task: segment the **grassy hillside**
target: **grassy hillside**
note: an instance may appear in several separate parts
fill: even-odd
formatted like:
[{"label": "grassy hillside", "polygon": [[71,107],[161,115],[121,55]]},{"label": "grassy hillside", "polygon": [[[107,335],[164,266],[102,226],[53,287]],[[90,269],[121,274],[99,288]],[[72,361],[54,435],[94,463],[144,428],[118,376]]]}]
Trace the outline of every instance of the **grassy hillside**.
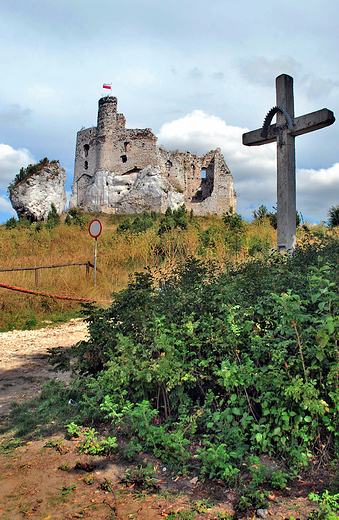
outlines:
[{"label": "grassy hillside", "polygon": [[[11,221],[9,225],[0,226],[0,269],[17,267],[38,266],[64,263],[94,261],[94,239],[88,234],[88,222],[96,216],[103,221],[103,231],[98,240],[97,285],[93,285],[93,269],[86,278],[84,266],[40,270],[39,275],[39,287],[35,286],[35,271],[0,272],[0,282],[29,289],[60,295],[96,299],[99,305],[107,305],[113,294],[126,287],[130,273],[148,268],[159,280],[166,277],[176,265],[189,256],[213,262],[221,268],[227,265],[246,261],[251,258],[268,258],[268,250],[276,244],[276,232],[267,219],[251,223],[222,220],[215,217],[197,217],[187,214],[148,215],[134,216],[97,214],[86,215],[75,212],[72,218],[63,216],[59,224],[51,222],[47,224]],[[42,325],[46,321],[61,321],[77,314],[81,306],[77,303],[19,293],[0,288],[1,331],[17,328],[31,328]],[[305,232],[300,230],[300,237]]]}]

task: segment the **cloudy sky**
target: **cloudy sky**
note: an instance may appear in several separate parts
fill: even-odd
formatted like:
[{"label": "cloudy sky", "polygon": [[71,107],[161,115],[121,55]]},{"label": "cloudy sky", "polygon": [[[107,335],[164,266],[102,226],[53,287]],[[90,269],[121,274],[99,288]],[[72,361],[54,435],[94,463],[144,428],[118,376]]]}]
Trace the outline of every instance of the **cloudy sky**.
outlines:
[{"label": "cloudy sky", "polygon": [[[20,168],[43,158],[58,159],[67,172],[67,191],[72,183],[76,133],[80,128],[96,125],[97,106],[104,82],[112,83],[113,93],[118,99],[118,111],[125,114],[128,128],[151,128],[165,148],[202,153],[219,146],[233,175],[238,199],[237,212],[246,218],[251,218],[253,209],[264,203],[269,209],[276,203],[276,162],[275,145],[246,148],[241,143],[242,132],[260,127],[268,110],[275,105],[275,77],[284,72],[294,77],[295,114],[300,115],[326,107],[339,117],[338,22],[339,1],[335,0],[269,0],[208,0],[95,0],[1,0],[0,45],[1,67],[0,98],[0,224],[15,214],[6,195],[6,188]],[[328,207],[339,204],[339,125],[337,121],[333,126],[297,138],[297,206],[305,218],[317,222],[327,219]]]}]

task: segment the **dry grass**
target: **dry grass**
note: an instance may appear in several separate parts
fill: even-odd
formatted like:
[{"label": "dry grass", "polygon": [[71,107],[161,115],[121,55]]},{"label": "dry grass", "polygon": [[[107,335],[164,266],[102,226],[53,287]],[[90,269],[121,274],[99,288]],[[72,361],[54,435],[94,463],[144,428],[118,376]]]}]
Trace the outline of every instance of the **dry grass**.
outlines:
[{"label": "dry grass", "polygon": [[[245,223],[239,244],[228,234],[222,221],[215,217],[196,218],[190,222],[186,230],[176,229],[158,236],[157,225],[140,234],[117,234],[116,230],[124,215],[100,215],[103,225],[103,231],[98,239],[97,282],[94,287],[92,269],[87,277],[85,266],[77,266],[39,270],[39,287],[35,286],[35,271],[6,272],[0,273],[0,281],[11,285],[58,295],[96,299],[102,306],[112,299],[112,293],[117,292],[126,286],[130,275],[145,268],[151,269],[159,278],[188,256],[198,257],[214,261],[221,267],[227,263],[247,259],[254,237],[265,245],[265,249],[274,246],[277,233],[266,223],[259,225]],[[87,227],[68,226],[63,223],[53,229],[43,228],[38,231],[34,224],[27,228],[6,229],[4,225],[0,227],[0,268],[28,267],[65,263],[94,261],[94,239],[89,235]],[[0,330],[39,326],[45,320],[64,320],[78,312],[80,308],[79,304],[23,294],[0,288],[0,307],[1,315]]]}]

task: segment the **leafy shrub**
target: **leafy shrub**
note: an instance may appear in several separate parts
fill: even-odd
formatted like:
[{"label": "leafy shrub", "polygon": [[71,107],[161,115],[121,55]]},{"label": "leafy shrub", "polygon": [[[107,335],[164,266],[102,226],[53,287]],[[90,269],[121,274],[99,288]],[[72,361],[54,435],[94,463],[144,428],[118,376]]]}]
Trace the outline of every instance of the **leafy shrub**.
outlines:
[{"label": "leafy shrub", "polygon": [[159,229],[158,234],[161,235],[167,231],[178,228],[185,229],[187,228],[188,222],[186,213],[186,209],[185,205],[183,205],[176,210],[172,210],[169,206],[167,209],[164,216],[161,220]]},{"label": "leafy shrub", "polygon": [[308,498],[319,504],[319,511],[313,511],[310,515],[309,519],[312,520],[320,519],[325,520],[336,520],[339,516],[334,513],[339,512],[339,494],[331,495],[327,489],[321,495],[314,493],[310,493]]},{"label": "leafy shrub", "polygon": [[83,428],[78,426],[73,422],[66,426],[68,435],[75,437],[79,437],[80,441],[77,447],[77,450],[82,453],[93,455],[108,455],[114,451],[117,447],[116,438],[112,437],[104,438],[100,440],[98,438],[98,434],[94,428]]},{"label": "leafy shrub", "polygon": [[[89,217],[84,214],[83,211],[76,207],[69,209],[67,216],[69,215],[72,219],[71,222],[75,225],[82,227],[84,227],[88,225],[90,221]],[[67,223],[68,224],[69,220]]]},{"label": "leafy shrub", "polygon": [[124,476],[120,480],[120,482],[129,486],[134,486],[137,488],[151,489],[152,490],[159,489],[159,486],[156,480],[155,475],[155,471],[151,463],[144,467],[140,466],[137,468],[131,468],[126,471]]},{"label": "leafy shrub", "polygon": [[339,205],[335,206],[333,206],[329,208],[327,216],[328,216],[328,220],[327,223],[328,227],[332,229],[333,228],[337,226],[339,226]]},{"label": "leafy shrub", "polygon": [[266,206],[264,205],[260,205],[262,206],[259,206],[258,210],[253,210],[252,214],[255,221],[256,220],[262,221],[266,216],[267,218],[269,214]]},{"label": "leafy shrub", "polygon": [[[230,484],[236,481],[248,452],[262,452],[282,457],[296,465],[306,464],[313,453],[322,453],[325,445],[337,455],[339,451],[338,421],[339,397],[337,376],[339,321],[339,296],[337,286],[337,268],[339,253],[339,241],[331,236],[311,243],[305,242],[293,254],[272,263],[254,260],[222,273],[215,271],[213,266],[191,258],[169,276],[160,290],[150,272],[136,274],[125,290],[116,295],[112,305],[104,310],[87,305],[90,339],[73,348],[70,354],[78,359],[75,366],[84,389],[82,403],[90,418],[100,413],[132,437],[133,446],[152,451],[170,464],[186,466],[191,458],[186,446],[194,439],[200,440],[196,460],[201,463],[201,478],[221,478]],[[272,478],[278,487],[284,484],[285,475],[280,473]]]},{"label": "leafy shrub", "polygon": [[232,207],[230,207],[230,209],[225,213],[223,215],[222,219],[226,227],[231,230],[236,230],[240,231],[242,229],[243,225],[242,217],[238,214],[234,212]]},{"label": "leafy shrub", "polygon": [[55,206],[53,202],[51,205],[51,209],[48,214],[47,221],[47,226],[50,230],[51,229],[57,225],[59,224],[60,220],[60,215],[59,215]]},{"label": "leafy shrub", "polygon": [[13,217],[12,217],[6,221],[6,229],[11,229],[16,228],[18,224],[18,220]]},{"label": "leafy shrub", "polygon": [[123,233],[127,231],[137,234],[145,232],[149,228],[153,227],[154,221],[156,218],[156,213],[152,211],[151,215],[145,210],[141,215],[137,215],[132,222],[130,218],[124,219],[122,223],[118,226],[117,231],[119,233]]}]

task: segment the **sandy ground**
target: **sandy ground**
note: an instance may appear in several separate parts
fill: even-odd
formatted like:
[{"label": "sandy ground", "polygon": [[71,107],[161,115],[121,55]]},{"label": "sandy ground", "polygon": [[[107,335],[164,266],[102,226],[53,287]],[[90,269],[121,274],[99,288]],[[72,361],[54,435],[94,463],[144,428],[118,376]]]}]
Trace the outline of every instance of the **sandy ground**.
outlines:
[{"label": "sandy ground", "polygon": [[47,349],[55,347],[69,347],[81,340],[87,339],[87,325],[80,319],[76,319],[64,324],[31,331],[15,331],[0,333],[0,416],[6,414],[10,411],[10,404],[14,401],[21,402],[37,394],[41,388],[41,384],[48,378],[57,377],[62,380],[67,380],[69,374],[60,372],[56,373],[48,363]]},{"label": "sandy ground", "polygon": [[[194,513],[195,520],[216,520],[222,518],[231,518],[236,503],[240,496],[239,492],[226,488],[221,481],[201,483],[197,478],[177,476],[151,456],[143,455],[143,462],[151,462],[157,470],[156,475],[159,491],[148,494],[142,489],[136,495],[133,487],[122,488],[119,481],[129,464],[117,459],[118,455],[110,457],[92,457],[77,453],[76,442],[65,440],[60,436],[61,445],[58,449],[48,447],[45,440],[23,443],[11,453],[0,454],[0,519],[15,520],[28,516],[34,519],[52,519],[85,518],[129,520],[158,520],[172,513],[192,509],[192,502],[211,500],[207,512]],[[47,349],[54,347],[70,347],[87,336],[87,325],[81,320],[72,320],[68,323],[33,331],[16,331],[0,333],[0,417],[9,413],[13,401],[22,402],[37,394],[45,380],[56,376],[61,380],[67,380],[70,374],[54,372],[48,362]],[[283,491],[271,493],[265,518],[275,520],[287,519],[292,515],[299,520],[306,520],[314,506],[307,498],[309,492],[317,489],[319,482],[324,483],[324,476],[320,472],[315,475],[308,475],[306,479],[299,477]],[[246,513],[235,515],[233,519],[258,518],[253,510],[250,517]],[[110,481],[109,491],[101,486]]]}]

